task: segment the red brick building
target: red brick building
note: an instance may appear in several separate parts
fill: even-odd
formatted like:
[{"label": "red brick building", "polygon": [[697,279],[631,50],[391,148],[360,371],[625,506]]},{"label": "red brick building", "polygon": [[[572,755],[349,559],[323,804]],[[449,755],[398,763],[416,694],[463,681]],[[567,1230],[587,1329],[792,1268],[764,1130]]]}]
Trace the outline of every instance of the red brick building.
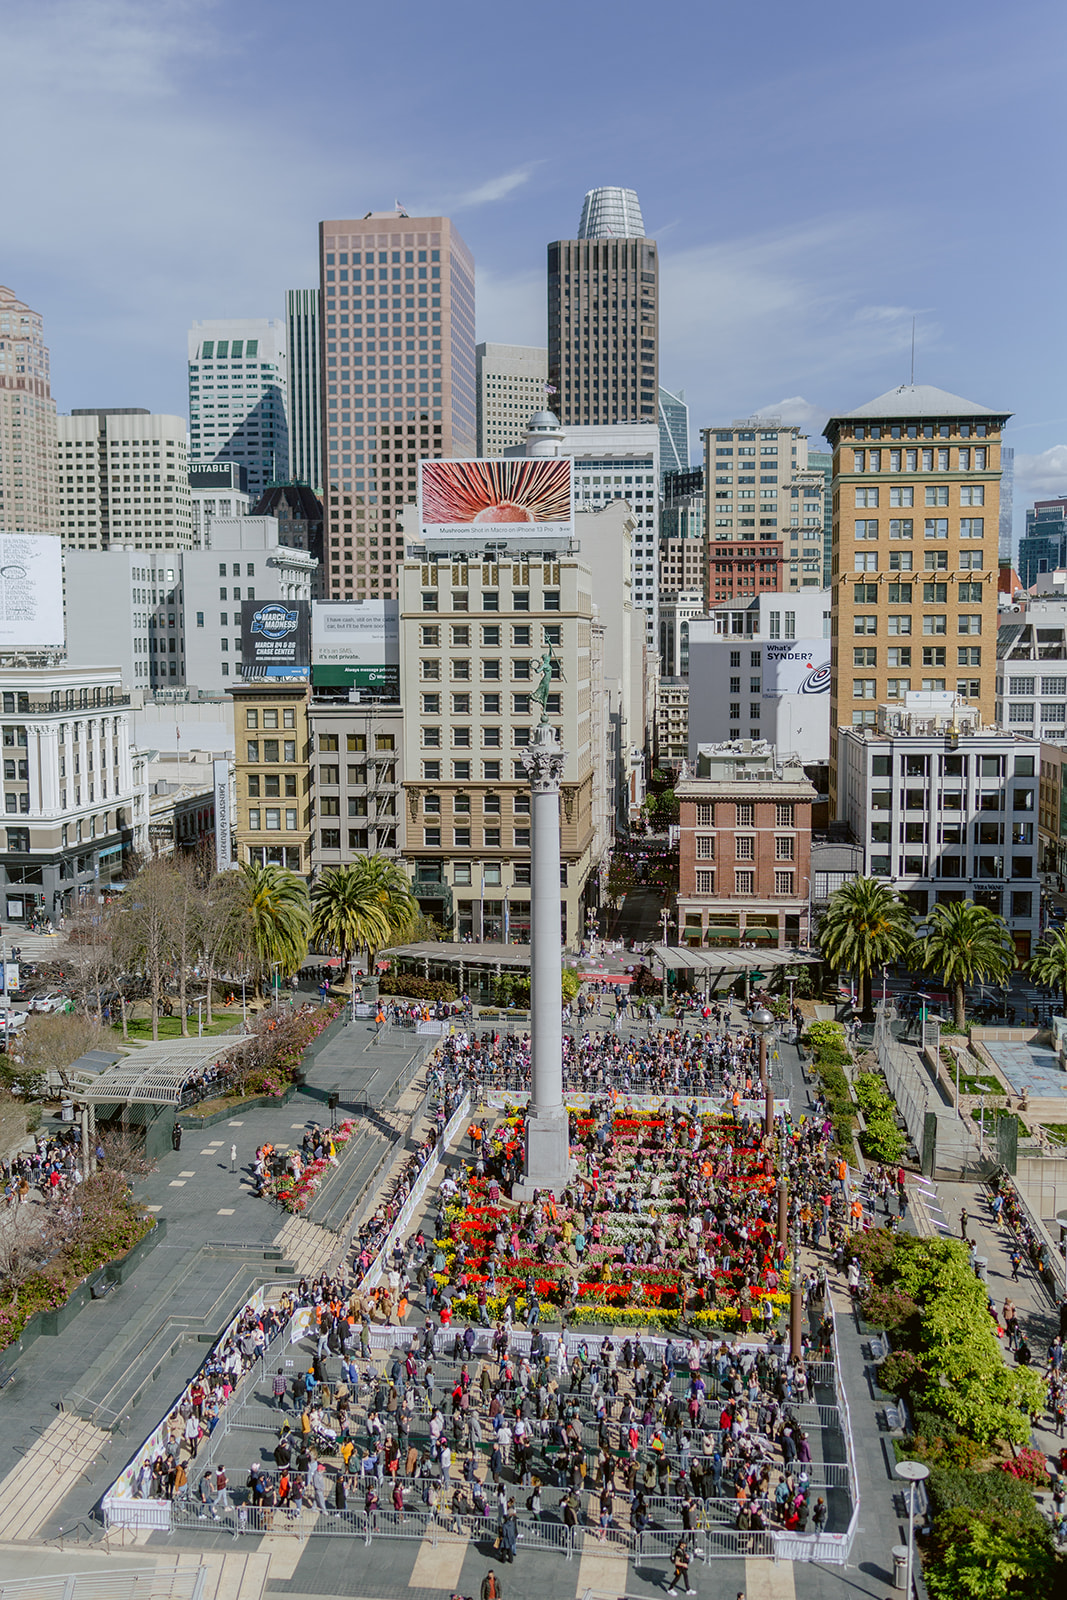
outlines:
[{"label": "red brick building", "polygon": [[678,909],[679,942],[693,947],[758,945],[776,949],[809,943],[811,808],[818,794],[799,763],[778,763],[774,747],[762,741],[740,740],[699,748],[696,773],[685,773],[674,788],[679,802],[680,846]]}]

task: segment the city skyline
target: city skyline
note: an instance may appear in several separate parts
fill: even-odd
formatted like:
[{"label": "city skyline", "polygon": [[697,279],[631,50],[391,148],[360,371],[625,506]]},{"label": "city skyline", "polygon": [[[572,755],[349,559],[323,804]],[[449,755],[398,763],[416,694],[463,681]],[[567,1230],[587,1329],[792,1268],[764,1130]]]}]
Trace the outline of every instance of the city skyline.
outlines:
[{"label": "city skyline", "polygon": [[[722,415],[774,410],[817,437],[826,418],[910,378],[912,318],[916,319],[916,378],[1012,411],[1018,509],[1067,487],[1067,433],[1052,363],[1035,361],[1053,331],[1057,221],[1043,226],[1044,248],[1027,256],[1027,295],[1010,293],[1022,235],[1039,194],[1042,152],[1055,147],[1050,98],[1037,92],[1054,63],[1039,47],[1057,18],[1050,4],[1033,4],[1000,31],[991,4],[973,8],[961,33],[952,17],[905,8],[897,43],[886,46],[876,18],[851,18],[847,40],[780,8],[778,66],[769,73],[746,66],[743,19],[730,13],[693,16],[686,59],[655,66],[652,89],[669,98],[673,116],[652,138],[608,119],[610,70],[590,92],[578,125],[551,117],[563,91],[550,88],[540,148],[504,114],[489,163],[483,138],[460,128],[429,139],[432,99],[397,132],[355,151],[344,121],[344,50],[320,64],[322,95],[315,119],[274,152],[274,192],[294,195],[282,215],[272,207],[271,252],[260,249],[253,230],[223,226],[226,189],[251,182],[260,159],[255,79],[281,61],[311,70],[316,35],[273,3],[254,14],[243,4],[191,5],[156,19],[122,0],[31,7],[18,0],[8,14],[8,37],[22,60],[49,62],[14,85],[1,116],[50,125],[15,173],[4,280],[44,317],[58,407],[137,404],[159,413],[185,410],[184,373],[173,352],[193,319],[283,315],[286,289],[316,282],[316,226],[321,217],[389,207],[397,195],[409,212],[453,216],[478,263],[478,340],[545,345],[544,247],[570,234],[586,191],[604,183],[635,188],[661,257],[661,382],[688,394],[694,430]],[[980,206],[958,205],[920,181],[930,150],[953,147],[977,97],[991,136],[982,148],[983,190],[997,196],[998,229],[989,231]],[[124,207],[94,214],[99,178],[84,182],[94,143],[63,138],[80,126],[114,140],[136,124],[144,136],[128,146]],[[176,205],[165,182],[152,183],[160,141],[227,171],[229,182]],[[862,148],[798,183],[797,164],[855,122],[862,101]],[[413,85],[459,68],[465,36],[436,49],[417,39],[409,59]],[[627,37],[614,14],[608,38],[597,6],[568,23],[608,67]],[[716,182],[715,205],[704,192],[702,159],[733,134],[737,151]],[[713,40],[721,72],[713,102],[686,92]],[[239,47],[260,69],[237,94],[228,64]],[[489,64],[504,67],[509,39],[498,23],[485,29]],[[488,115],[503,107],[505,74],[489,72]],[[316,8],[342,32],[356,25],[331,3]],[[383,48],[392,24],[376,16],[365,24]],[[909,18],[924,31],[921,54],[908,48]],[[552,44],[528,41],[532,70]],[[491,22],[489,8],[474,4],[467,23]],[[785,163],[777,155],[786,140],[801,155]],[[676,159],[685,136],[692,160]],[[866,160],[880,146],[893,159]],[[74,226],[80,249],[65,248]]]}]

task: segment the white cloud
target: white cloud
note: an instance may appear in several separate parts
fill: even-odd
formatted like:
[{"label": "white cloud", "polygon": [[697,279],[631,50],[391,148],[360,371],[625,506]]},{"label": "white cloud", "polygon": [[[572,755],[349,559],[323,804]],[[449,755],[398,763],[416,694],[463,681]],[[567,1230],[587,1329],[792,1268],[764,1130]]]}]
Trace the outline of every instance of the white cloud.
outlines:
[{"label": "white cloud", "polygon": [[1036,500],[1057,498],[1067,495],[1067,444],[1060,444],[1037,454],[1022,454],[1017,452],[1014,459],[1014,484],[1013,503],[1017,511],[1023,511]]},{"label": "white cloud", "polygon": [[471,208],[503,200],[528,181],[537,163],[531,163],[490,179],[458,196],[454,203],[457,209]]},{"label": "white cloud", "polygon": [[832,413],[830,408],[822,404],[809,402],[802,396],[792,396],[770,404],[758,406],[752,414],[758,417],[779,417],[785,425],[799,428],[809,434],[821,434],[822,428]]},{"label": "white cloud", "polygon": [[[916,355],[937,344],[941,330],[929,314],[908,305],[861,299],[859,286],[873,281],[864,264],[878,262],[883,274],[893,275],[894,224],[891,216],[828,217],[775,235],[759,235],[677,252],[661,251],[661,382],[686,388],[694,437],[700,427],[762,410],[778,412],[817,435],[827,418],[908,377],[913,317],[916,317]],[[827,402],[810,402],[797,392],[802,387],[830,397]],[[788,398],[771,407],[764,398],[783,389]]]}]

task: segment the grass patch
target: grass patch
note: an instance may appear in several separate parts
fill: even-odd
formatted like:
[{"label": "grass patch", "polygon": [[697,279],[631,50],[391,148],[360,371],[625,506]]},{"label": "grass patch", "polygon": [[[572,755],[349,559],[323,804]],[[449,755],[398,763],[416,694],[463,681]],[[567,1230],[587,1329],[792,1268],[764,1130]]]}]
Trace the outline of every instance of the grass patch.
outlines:
[{"label": "grass patch", "polygon": [[194,1104],[186,1114],[189,1119],[209,1117],[221,1112],[229,1111],[246,1105],[250,1098],[259,1098],[255,1096],[250,1096],[237,1092],[236,1092]]},{"label": "grass patch", "polygon": [[[203,1038],[228,1033],[239,1024],[241,1018],[228,1014],[224,1017],[203,1025]],[[158,1039],[176,1039],[182,1037],[180,1017],[160,1017],[158,1025]],[[128,1022],[128,1037],[132,1040],[152,1040],[152,1028],[150,1019],[136,1018]],[[195,1018],[189,1022],[189,1037],[198,1038],[197,1022]],[[112,1032],[122,1037],[122,1028],[121,1023],[112,1025]]]},{"label": "grass patch", "polygon": [[[967,1075],[961,1073],[959,1082],[960,1094],[977,1095],[984,1093],[1002,1095],[1006,1092],[1002,1083],[996,1078],[986,1075]],[[953,1074],[953,1082],[956,1082]]]}]

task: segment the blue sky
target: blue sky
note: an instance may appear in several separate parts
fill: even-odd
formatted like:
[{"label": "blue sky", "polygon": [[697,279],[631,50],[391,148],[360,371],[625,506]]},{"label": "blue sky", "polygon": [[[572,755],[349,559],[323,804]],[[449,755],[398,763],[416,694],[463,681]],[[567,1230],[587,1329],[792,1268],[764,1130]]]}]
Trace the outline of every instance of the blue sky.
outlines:
[{"label": "blue sky", "polygon": [[822,6],[594,3],[345,5],[332,0],[159,0],[6,0],[3,10],[8,69],[0,112],[7,198],[0,278],[44,314],[58,405],[135,404],[186,414],[185,331],[194,317],[281,314],[284,289],[314,284],[317,220],[392,206],[454,216],[478,262],[478,338],[543,343],[545,242],[574,234],[584,191],[601,182],[634,186],[662,256],[662,382],[686,389],[694,427],[775,408],[816,435],[829,412],[849,408],[907,379],[914,316],[917,378],[1011,412],[1019,475],[1016,503],[1067,489],[1067,394],[1061,381],[1064,325],[1061,85],[1065,14],[1058,0],[947,0],[862,8],[832,0]]}]

